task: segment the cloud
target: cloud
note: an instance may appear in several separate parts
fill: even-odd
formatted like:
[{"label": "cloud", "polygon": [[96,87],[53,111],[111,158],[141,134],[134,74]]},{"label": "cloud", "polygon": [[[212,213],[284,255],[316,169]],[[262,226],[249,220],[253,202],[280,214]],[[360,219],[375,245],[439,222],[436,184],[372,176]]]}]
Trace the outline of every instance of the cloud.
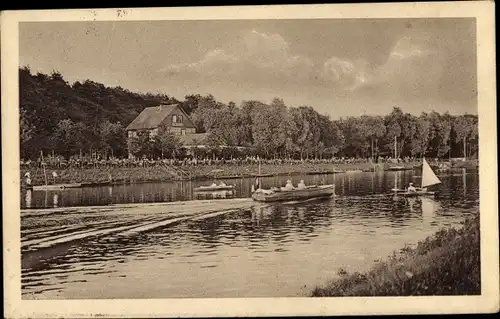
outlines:
[{"label": "cloud", "polygon": [[361,84],[365,83],[367,79],[368,62],[364,60],[355,60],[341,59],[337,57],[332,57],[324,62],[321,74],[325,82],[329,85],[349,91],[351,91]]},{"label": "cloud", "polygon": [[311,59],[303,55],[292,53],[288,42],[280,34],[269,34],[252,30],[243,35],[241,42],[234,44],[227,48],[218,48],[207,52],[200,60],[188,63],[172,64],[158,71],[170,75],[186,75],[214,77],[221,79],[253,81],[262,83],[263,79],[275,78],[281,81],[290,81],[294,82],[308,80],[317,77],[316,70],[317,66]]},{"label": "cloud", "polygon": [[299,84],[311,85],[325,88],[326,90],[335,89],[337,93],[350,94],[355,91],[366,89],[375,89],[384,90],[388,93],[395,91],[408,91],[410,95],[418,93],[426,89],[433,89],[434,81],[442,76],[442,71],[436,64],[442,62],[440,54],[427,41],[426,37],[406,35],[396,41],[387,56],[386,62],[379,66],[372,66],[367,59],[352,60],[333,56],[323,61],[313,61],[309,57],[292,52],[290,44],[279,34],[270,34],[252,30],[243,35],[240,41],[225,48],[219,48],[209,51],[198,61],[173,65],[168,66],[160,71],[169,75],[188,76],[195,78],[207,78],[219,81],[235,81],[247,83],[251,82],[255,86],[267,86],[280,88],[284,85]]},{"label": "cloud", "polygon": [[214,75],[226,72],[233,72],[239,61],[238,58],[225,52],[223,49],[216,49],[208,52],[205,55],[201,60],[195,62],[170,65],[158,71],[173,75],[184,73],[203,73],[207,75]]},{"label": "cloud", "polygon": [[367,65],[359,67],[356,73],[356,79],[353,90],[372,89],[385,90],[387,94],[391,94],[396,91],[405,95],[414,96],[418,95],[424,92],[428,93],[437,89],[437,84],[443,75],[446,58],[435,46],[430,44],[426,41],[426,37],[404,36],[394,43],[385,63],[375,68],[368,68]]}]

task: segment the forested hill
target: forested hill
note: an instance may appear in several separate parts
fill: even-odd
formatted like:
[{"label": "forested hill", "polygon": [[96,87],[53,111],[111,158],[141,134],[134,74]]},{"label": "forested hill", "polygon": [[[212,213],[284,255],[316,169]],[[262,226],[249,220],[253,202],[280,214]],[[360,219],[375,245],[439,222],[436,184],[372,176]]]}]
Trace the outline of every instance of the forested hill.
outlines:
[{"label": "forested hill", "polygon": [[82,83],[76,82],[72,85],[65,81],[60,73],[54,72],[50,75],[39,73],[33,75],[27,67],[19,69],[20,93],[20,102],[23,132],[22,141],[28,144],[23,146],[25,150],[32,148],[48,150],[53,149],[52,136],[59,122],[68,119],[85,126],[95,133],[100,124],[107,121],[114,123],[119,122],[125,126],[134,119],[143,108],[156,105],[161,102],[171,101],[167,95],[158,95],[133,93],[120,87],[107,87],[102,84],[88,80]]},{"label": "forested hill", "polygon": [[[193,120],[199,132],[209,132],[208,144],[210,153],[223,151],[219,146],[247,146],[255,154],[267,157],[281,156],[308,157],[338,156],[361,157],[394,154],[394,139],[398,142],[397,157],[412,156],[451,157],[476,154],[478,148],[477,115],[454,116],[435,112],[423,113],[418,116],[403,112],[402,108],[394,107],[392,112],[384,116],[366,115],[335,120],[318,113],[311,106],[287,107],[282,99],[276,98],[268,104],[257,101],[245,101],[239,106],[231,102],[227,104],[219,102],[211,95],[187,95],[181,102],[165,94],[134,93],[120,87],[108,87],[90,80],[68,84],[60,73],[44,74],[32,74],[28,67],[19,68],[20,93],[21,157],[36,159],[41,152],[62,155],[66,157],[82,153],[86,154],[97,151],[102,155],[126,156],[128,149],[125,128],[144,108],[164,103],[178,103]],[[138,153],[152,154],[157,146],[145,146]]]}]

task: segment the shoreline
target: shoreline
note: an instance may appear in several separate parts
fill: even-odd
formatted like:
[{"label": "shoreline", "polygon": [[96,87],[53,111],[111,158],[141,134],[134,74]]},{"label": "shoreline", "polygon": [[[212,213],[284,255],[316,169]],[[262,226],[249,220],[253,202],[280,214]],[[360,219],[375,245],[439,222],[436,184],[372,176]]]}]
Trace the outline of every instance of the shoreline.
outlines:
[{"label": "shoreline", "polygon": [[341,268],[338,273],[339,278],[334,279],[322,286],[315,287],[310,293],[310,297],[381,296],[413,296],[436,295],[481,295],[480,256],[480,237],[479,214],[472,217],[468,217],[464,222],[462,227],[458,229],[454,227],[443,228],[434,234],[421,241],[414,247],[406,247],[390,256],[384,261],[379,261],[365,273],[355,272],[350,274]]},{"label": "shoreline", "polygon": [[[83,184],[76,187],[89,187],[160,182],[191,181],[198,181],[247,178],[268,177],[343,173],[353,171],[373,172],[378,171],[387,171],[389,167],[402,166],[402,170],[411,170],[419,167],[421,162],[413,162],[394,164],[348,163],[302,163],[268,164],[253,164],[237,165],[233,164],[186,166],[179,166],[159,165],[144,167],[113,167],[89,168],[46,169],[48,184]],[[20,174],[22,187],[26,187],[24,181],[24,175],[27,171],[32,174],[32,185],[45,185],[43,169],[39,168],[27,169],[22,167]],[[453,168],[476,168],[477,164],[473,162],[465,162],[453,166]],[[56,172],[58,176],[54,182],[51,173]]]}]

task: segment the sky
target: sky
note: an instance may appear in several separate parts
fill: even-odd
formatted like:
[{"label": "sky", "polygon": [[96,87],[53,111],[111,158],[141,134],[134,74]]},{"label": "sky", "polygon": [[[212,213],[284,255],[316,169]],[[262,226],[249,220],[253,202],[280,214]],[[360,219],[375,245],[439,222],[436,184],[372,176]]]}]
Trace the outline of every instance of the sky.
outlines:
[{"label": "sky", "polygon": [[415,115],[430,111],[477,114],[476,26],[474,18],[436,18],[432,19],[345,19],[267,20],[153,21],[77,22],[24,22],[19,25],[20,66],[29,66],[33,72],[49,73],[57,69],[69,83],[89,79],[110,86],[120,86],[135,92],[162,92],[181,100],[188,94],[211,94],[221,102],[252,100],[269,102],[275,97],[282,98],[288,106],[308,105],[333,118],[366,114],[386,115],[395,105]]}]

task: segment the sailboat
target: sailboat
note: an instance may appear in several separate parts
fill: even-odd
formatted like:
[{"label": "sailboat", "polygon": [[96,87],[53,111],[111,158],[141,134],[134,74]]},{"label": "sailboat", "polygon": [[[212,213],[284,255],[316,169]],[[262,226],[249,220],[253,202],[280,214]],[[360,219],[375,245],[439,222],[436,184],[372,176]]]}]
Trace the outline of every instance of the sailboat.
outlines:
[{"label": "sailboat", "polygon": [[[389,166],[384,170],[389,171],[400,171],[409,170],[412,168],[408,168],[403,165],[391,165],[393,166]],[[399,158],[397,152],[397,138],[395,135],[394,140],[394,159],[396,159],[397,160]]]},{"label": "sailboat", "polygon": [[428,187],[435,185],[442,183],[441,182],[428,163],[425,158],[423,158],[422,173],[422,181],[420,187],[413,187],[413,189],[405,188],[407,189],[400,189],[394,188],[393,191],[395,195],[399,195],[407,197],[412,197],[426,195],[435,195],[435,191],[428,191]]}]

